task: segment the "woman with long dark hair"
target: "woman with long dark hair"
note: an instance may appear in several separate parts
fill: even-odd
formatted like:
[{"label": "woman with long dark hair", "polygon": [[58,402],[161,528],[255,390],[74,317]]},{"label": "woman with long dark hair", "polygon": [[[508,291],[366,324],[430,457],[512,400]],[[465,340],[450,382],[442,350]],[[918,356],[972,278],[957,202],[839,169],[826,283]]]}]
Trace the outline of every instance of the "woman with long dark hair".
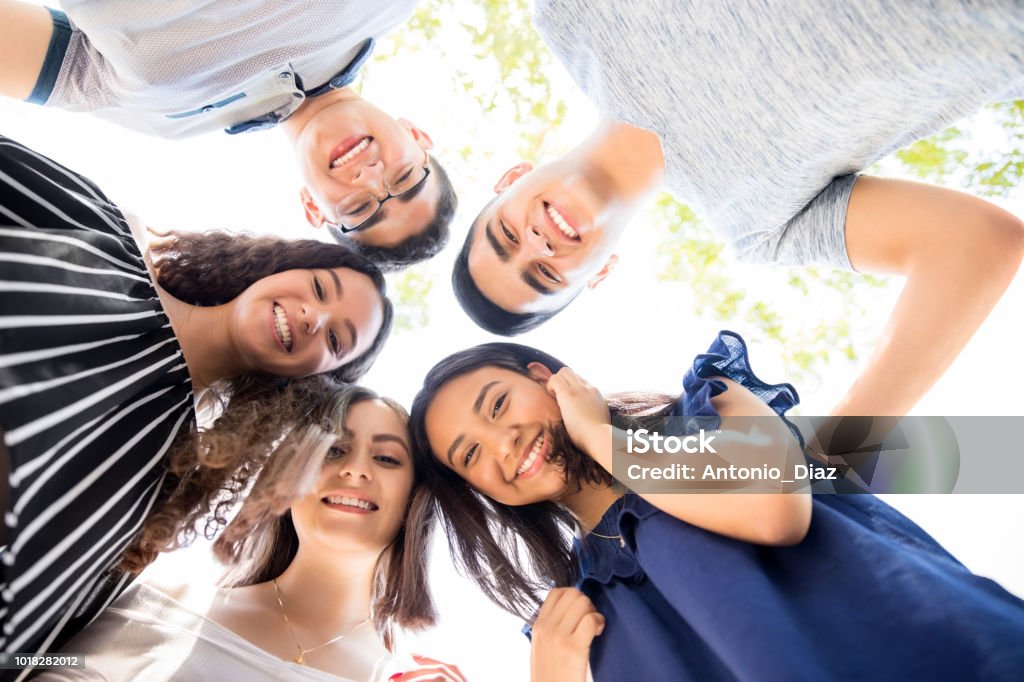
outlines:
[{"label": "woman with long dark hair", "polygon": [[[97,614],[158,551],[174,547],[184,518],[196,508],[207,509],[225,480],[242,487],[259,449],[227,457],[195,447],[195,397],[202,397],[226,426],[244,424],[254,405],[272,398],[290,378],[326,372],[344,381],[355,381],[369,368],[390,332],[392,313],[381,274],[373,265],[339,245],[220,234],[172,234],[155,243],[147,264],[123,214],[89,180],[8,139],[0,138],[0,407],[2,441],[0,487],[6,511],[0,572],[0,652],[35,652],[55,649]],[[110,570],[129,547],[120,570]]]},{"label": "woman with long dark hair", "polygon": [[[231,569],[205,610],[188,606],[187,590],[168,592],[145,583],[134,586],[67,646],[69,651],[85,654],[86,669],[71,672],[71,679],[217,681],[236,678],[254,682],[278,680],[384,680],[385,673],[403,665],[394,657],[396,629],[417,630],[434,624],[436,615],[426,573],[432,526],[424,512],[430,497],[413,467],[404,407],[369,390],[317,376],[295,381],[276,400],[253,406],[276,443],[237,514],[215,543],[215,550]],[[422,658],[395,678],[464,682],[456,667]],[[203,435],[204,446],[223,448],[247,448],[246,439],[223,433]]]},{"label": "woman with long dark hair", "polygon": [[[623,428],[669,430],[673,419],[697,419],[705,430],[721,429],[720,442],[743,446],[769,464],[792,464],[791,453],[801,453],[798,431],[782,417],[799,399],[790,384],[766,384],[751,372],[743,339],[724,331],[686,373],[681,397],[637,394],[604,397],[556,359],[535,349],[508,343],[485,344],[447,357],[431,370],[413,404],[410,423],[413,446],[458,563],[498,605],[529,620],[536,611],[542,588],[578,584],[608,622],[588,653],[595,680],[856,679],[1019,679],[1024,672],[1024,603],[989,580],[974,575],[908,519],[871,495],[815,494],[756,494],[627,494],[612,476],[612,451]],[[585,666],[566,667],[563,680],[585,679]]]}]

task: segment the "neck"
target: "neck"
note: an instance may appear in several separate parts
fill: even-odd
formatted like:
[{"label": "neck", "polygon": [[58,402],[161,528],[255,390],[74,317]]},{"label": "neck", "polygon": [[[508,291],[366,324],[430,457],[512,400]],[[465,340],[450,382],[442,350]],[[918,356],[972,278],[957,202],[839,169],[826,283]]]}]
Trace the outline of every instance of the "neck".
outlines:
[{"label": "neck", "polygon": [[601,121],[589,137],[568,154],[582,156],[584,162],[600,169],[609,180],[618,199],[625,202],[639,202],[660,185],[664,172],[664,161],[659,138],[650,131],[623,123],[606,119]]},{"label": "neck", "polygon": [[312,552],[304,552],[301,545],[295,558],[277,581],[288,618],[307,627],[315,624],[317,628],[327,632],[341,631],[348,627],[354,627],[371,614],[373,575],[380,553],[366,552],[346,552],[342,562],[336,554],[321,552],[315,557]]},{"label": "neck", "polygon": [[605,513],[612,504],[623,495],[614,488],[606,484],[595,485],[587,483],[578,491],[559,500],[575,517],[578,523],[588,532],[598,524]]},{"label": "neck", "polygon": [[319,96],[305,99],[301,105],[286,119],[278,126],[291,141],[295,141],[301,134],[306,125],[324,109],[340,103],[359,100],[361,96],[348,86],[339,89],[331,90]]},{"label": "neck", "polygon": [[177,299],[158,287],[161,303],[170,321],[183,353],[195,391],[199,392],[219,380],[238,376],[246,371],[239,359],[240,355],[229,332],[229,321],[235,302],[213,307],[194,306]]}]

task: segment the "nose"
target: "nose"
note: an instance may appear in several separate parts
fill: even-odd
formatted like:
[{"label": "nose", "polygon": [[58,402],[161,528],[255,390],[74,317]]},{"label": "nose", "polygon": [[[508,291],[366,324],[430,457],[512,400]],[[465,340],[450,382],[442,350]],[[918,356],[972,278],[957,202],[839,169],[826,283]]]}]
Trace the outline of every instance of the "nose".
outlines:
[{"label": "nose", "polygon": [[300,322],[302,329],[306,334],[313,335],[319,332],[328,321],[329,317],[327,312],[315,306],[308,304],[303,304],[301,308],[302,316]]},{"label": "nose", "polygon": [[386,190],[384,180],[384,162],[378,159],[372,163],[368,163],[363,165],[358,168],[352,182],[353,184],[373,193],[379,198],[383,198],[386,194]]},{"label": "nose", "polygon": [[517,458],[520,436],[519,429],[515,426],[502,429],[495,433],[492,445],[497,456],[498,462],[502,463],[511,458],[515,462]]},{"label": "nose", "polygon": [[540,256],[551,256],[555,254],[551,243],[543,233],[534,225],[529,225],[527,232],[527,237],[526,239],[528,246]]},{"label": "nose", "polygon": [[353,479],[370,480],[371,476],[371,470],[369,466],[369,458],[364,453],[350,452],[343,460],[337,471],[338,477],[344,479],[348,478]]}]

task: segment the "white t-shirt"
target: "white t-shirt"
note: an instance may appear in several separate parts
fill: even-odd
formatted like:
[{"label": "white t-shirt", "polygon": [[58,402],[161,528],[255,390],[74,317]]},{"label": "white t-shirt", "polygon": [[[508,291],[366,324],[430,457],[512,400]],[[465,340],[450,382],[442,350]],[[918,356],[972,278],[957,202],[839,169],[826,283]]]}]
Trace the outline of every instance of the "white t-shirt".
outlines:
[{"label": "white t-shirt", "polygon": [[[151,586],[138,583],[128,590],[64,648],[65,652],[83,655],[86,668],[49,670],[33,679],[43,682],[67,681],[150,682],[274,682],[282,680],[305,682],[354,682],[316,669],[279,659]],[[390,657],[386,656],[377,662],[371,680],[380,680]]]},{"label": "white t-shirt", "polygon": [[358,56],[369,38],[378,37],[406,20],[417,0],[301,0],[286,2],[267,0],[179,0],[155,2],[132,0],[62,0],[61,4],[74,29],[61,69],[46,105],[76,111],[86,111],[129,128],[164,137],[181,137],[227,127],[274,112],[284,118],[304,101],[303,91],[323,86]]}]

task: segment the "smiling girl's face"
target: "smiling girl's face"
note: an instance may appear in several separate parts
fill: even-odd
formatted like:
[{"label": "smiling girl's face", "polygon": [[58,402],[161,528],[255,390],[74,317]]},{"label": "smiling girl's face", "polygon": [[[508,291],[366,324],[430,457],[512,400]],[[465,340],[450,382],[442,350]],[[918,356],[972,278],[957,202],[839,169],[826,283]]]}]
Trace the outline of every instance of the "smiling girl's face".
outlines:
[{"label": "smiling girl's face", "polygon": [[362,400],[349,407],[345,427],[347,437],[338,441],[327,453],[315,490],[292,505],[292,518],[302,547],[316,546],[345,551],[361,549],[379,553],[393,541],[404,521],[414,479],[407,426],[404,418],[382,400]]},{"label": "smiling girl's face", "polygon": [[426,411],[425,420],[427,435],[434,456],[468,482],[481,493],[502,504],[516,506],[562,498],[567,488],[561,468],[550,461],[552,450],[551,425],[562,420],[556,400],[547,392],[546,385],[551,373],[543,364],[533,362],[528,368],[528,375],[497,367],[485,367],[460,375],[446,383],[437,393]]},{"label": "smiling girl's face", "polygon": [[245,290],[234,302],[231,333],[242,362],[247,369],[287,377],[300,377],[334,370],[357,358],[370,348],[384,320],[382,298],[369,276],[341,266],[333,269],[289,270],[260,279]]}]

